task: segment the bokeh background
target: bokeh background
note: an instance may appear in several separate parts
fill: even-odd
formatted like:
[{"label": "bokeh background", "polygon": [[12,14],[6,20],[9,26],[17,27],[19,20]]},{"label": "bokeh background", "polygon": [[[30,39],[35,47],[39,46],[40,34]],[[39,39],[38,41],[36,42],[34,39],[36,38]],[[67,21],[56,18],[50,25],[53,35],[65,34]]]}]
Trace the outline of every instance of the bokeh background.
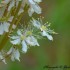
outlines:
[{"label": "bokeh background", "polygon": [[[9,60],[7,61],[7,65],[6,65],[1,62],[0,63],[0,70],[54,70],[52,69],[48,69],[44,67],[48,65],[51,66],[63,66],[65,65],[70,66],[70,0],[43,0],[43,3],[40,4],[42,8],[43,12],[41,15],[42,16],[46,17],[45,18],[44,21],[52,22],[51,23],[51,29],[52,29],[56,30],[54,31],[58,33],[57,35],[53,35],[54,39],[54,41],[50,41],[47,39],[45,39],[39,40],[39,42],[41,46],[39,47],[31,47],[26,54],[21,54],[21,62],[16,61],[14,62],[13,62]],[[70,68],[64,69],[60,68],[62,69],[53,69],[56,70],[70,70]]]}]

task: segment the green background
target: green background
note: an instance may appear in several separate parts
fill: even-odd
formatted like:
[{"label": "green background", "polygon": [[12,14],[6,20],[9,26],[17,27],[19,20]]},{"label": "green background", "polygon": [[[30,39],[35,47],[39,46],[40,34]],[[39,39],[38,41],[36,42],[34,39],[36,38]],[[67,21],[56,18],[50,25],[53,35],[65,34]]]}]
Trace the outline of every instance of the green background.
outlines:
[{"label": "green background", "polygon": [[1,2],[3,0],[0,0],[0,4]]},{"label": "green background", "polygon": [[[48,39],[39,40],[39,42],[41,46],[39,47],[31,47],[26,54],[21,54],[21,62],[16,61],[14,62],[13,62],[8,59],[7,61],[7,65],[6,65],[1,62],[0,63],[0,70],[52,70],[52,69],[43,68],[48,65],[51,66],[63,66],[65,65],[70,66],[70,0],[43,0],[43,4],[42,2],[41,5],[43,12],[41,16],[43,16],[46,18],[43,20],[48,21],[52,23],[51,25],[51,29],[52,29],[56,30],[54,31],[58,33],[57,35],[53,35],[54,39],[54,41],[53,42],[48,40]],[[60,68],[56,69],[53,70],[63,70],[64,69],[59,69]],[[70,68],[68,69],[65,70],[70,70]]]}]

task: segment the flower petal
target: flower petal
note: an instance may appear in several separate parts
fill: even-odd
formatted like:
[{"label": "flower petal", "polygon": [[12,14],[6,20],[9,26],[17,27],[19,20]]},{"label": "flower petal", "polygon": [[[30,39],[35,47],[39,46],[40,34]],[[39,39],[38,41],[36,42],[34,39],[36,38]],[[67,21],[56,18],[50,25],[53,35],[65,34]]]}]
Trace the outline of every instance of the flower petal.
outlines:
[{"label": "flower petal", "polygon": [[9,31],[9,28],[10,24],[6,22],[4,22],[3,25],[4,31],[7,32]]},{"label": "flower petal", "polygon": [[12,36],[9,38],[14,39],[18,39],[20,37],[18,36]]},{"label": "flower petal", "polygon": [[20,44],[20,38],[19,38],[17,39],[16,39],[12,41],[10,41],[12,44],[17,45],[15,44]]},{"label": "flower petal", "polygon": [[20,30],[18,30],[17,33],[20,37],[22,34]]},{"label": "flower petal", "polygon": [[26,53],[27,51],[27,46],[24,40],[22,42],[22,51]]},{"label": "flower petal", "polygon": [[18,49],[16,49],[14,53],[14,56],[16,60],[20,61],[19,56],[20,58],[20,54]]},{"label": "flower petal", "polygon": [[1,22],[0,27],[0,34],[1,36],[4,32],[3,25]]},{"label": "flower petal", "polygon": [[42,36],[46,36],[48,39],[53,41],[53,37],[50,35],[45,31],[43,31],[42,34]]}]

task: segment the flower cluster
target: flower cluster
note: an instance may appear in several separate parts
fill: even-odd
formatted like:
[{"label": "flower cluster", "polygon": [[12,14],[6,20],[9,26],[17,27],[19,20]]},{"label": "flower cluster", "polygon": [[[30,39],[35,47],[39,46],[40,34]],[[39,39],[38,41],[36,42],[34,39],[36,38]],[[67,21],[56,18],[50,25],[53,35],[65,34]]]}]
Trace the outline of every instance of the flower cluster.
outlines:
[{"label": "flower cluster", "polygon": [[[53,41],[53,38],[51,34],[57,34],[52,30],[50,28],[50,23],[46,22],[48,23],[43,23],[42,18],[34,19],[32,16],[32,15],[34,12],[38,14],[41,14],[42,11],[39,5],[40,2],[42,2],[42,0],[3,0],[2,2],[1,0],[0,7],[0,38],[1,38],[3,34],[3,39],[1,43],[0,41],[0,47],[1,45],[0,50],[0,60],[4,62],[6,65],[5,59],[8,57],[10,57],[12,61],[16,60],[20,61],[20,52],[25,53],[26,53],[29,47],[32,46],[40,46],[39,42],[38,44],[38,39],[43,39],[41,38],[45,37],[49,40]],[[19,21],[22,19],[23,15],[26,11],[28,12],[28,16],[33,18],[27,23],[27,25],[25,25]],[[7,42],[8,40],[11,45],[12,45],[9,50],[6,50],[9,52],[4,52],[3,48]]]}]

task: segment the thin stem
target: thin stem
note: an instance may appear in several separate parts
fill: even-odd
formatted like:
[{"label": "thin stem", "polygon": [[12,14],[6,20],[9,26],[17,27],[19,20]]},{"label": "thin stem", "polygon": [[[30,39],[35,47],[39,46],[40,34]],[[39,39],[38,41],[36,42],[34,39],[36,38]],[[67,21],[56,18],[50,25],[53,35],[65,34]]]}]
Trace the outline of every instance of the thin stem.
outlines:
[{"label": "thin stem", "polygon": [[15,12],[15,14],[11,24],[9,28],[10,31],[12,29],[12,25],[15,24],[16,19],[21,6],[22,1],[20,1],[18,6]]},{"label": "thin stem", "polygon": [[10,3],[8,3],[3,15],[4,16],[2,17],[7,16],[8,8]]},{"label": "thin stem", "polygon": [[[9,39],[8,37],[10,32],[12,29],[13,24],[15,24],[16,19],[21,6],[22,1],[19,1],[18,7],[17,8],[13,19],[9,28],[9,32],[7,33],[5,33],[4,37],[0,44],[0,50],[3,48]],[[19,21],[20,21],[20,20],[19,19]],[[18,22],[17,23],[18,25]]]}]

